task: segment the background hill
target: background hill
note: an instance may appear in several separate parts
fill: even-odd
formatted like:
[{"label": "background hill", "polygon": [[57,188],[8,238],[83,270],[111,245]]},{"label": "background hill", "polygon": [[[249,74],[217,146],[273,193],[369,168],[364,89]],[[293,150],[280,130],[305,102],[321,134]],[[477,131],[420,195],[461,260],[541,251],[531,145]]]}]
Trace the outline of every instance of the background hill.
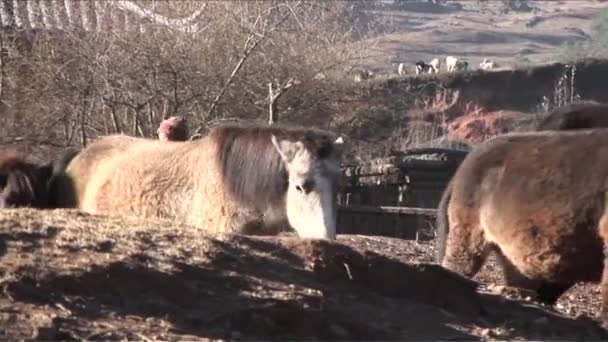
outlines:
[{"label": "background hill", "polygon": [[[546,67],[547,63],[584,57],[605,57],[607,44],[603,43],[606,21],[605,1],[416,1],[314,2],[261,2],[250,4],[233,2],[163,1],[92,2],[88,13],[74,1],[59,2],[70,15],[55,15],[52,19],[35,21],[38,2],[13,12],[15,19],[3,23],[0,88],[0,145],[16,147],[46,160],[68,146],[83,146],[96,136],[118,133],[154,138],[160,120],[172,115],[186,116],[193,132],[204,134],[210,127],[226,121],[268,121],[269,87],[284,94],[275,102],[279,121],[336,130],[350,138],[352,158],[366,158],[421,144],[444,144],[446,139],[475,143],[502,132],[528,125],[535,115],[577,98],[603,100],[605,71],[598,63],[585,74],[584,67],[574,70],[566,65]],[[456,75],[396,76],[397,62],[405,62],[412,73],[415,60],[443,59],[450,54],[469,61],[472,72]],[[474,72],[482,58],[490,58],[503,65],[497,72]],[[373,69],[375,78],[355,84],[353,71],[364,68]],[[100,19],[92,30],[93,13]]]}]

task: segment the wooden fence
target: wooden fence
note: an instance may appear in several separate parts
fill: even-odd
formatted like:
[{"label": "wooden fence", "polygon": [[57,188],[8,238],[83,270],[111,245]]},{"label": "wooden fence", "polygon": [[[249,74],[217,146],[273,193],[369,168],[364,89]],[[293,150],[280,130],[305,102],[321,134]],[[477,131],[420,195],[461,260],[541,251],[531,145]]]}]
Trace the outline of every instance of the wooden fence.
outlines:
[{"label": "wooden fence", "polygon": [[434,233],[435,209],[447,184],[466,155],[467,151],[431,148],[406,151],[397,156],[375,160],[361,165],[349,165],[345,167],[345,183],[339,195],[338,234],[359,234],[388,236],[409,239],[423,239],[432,237]]}]

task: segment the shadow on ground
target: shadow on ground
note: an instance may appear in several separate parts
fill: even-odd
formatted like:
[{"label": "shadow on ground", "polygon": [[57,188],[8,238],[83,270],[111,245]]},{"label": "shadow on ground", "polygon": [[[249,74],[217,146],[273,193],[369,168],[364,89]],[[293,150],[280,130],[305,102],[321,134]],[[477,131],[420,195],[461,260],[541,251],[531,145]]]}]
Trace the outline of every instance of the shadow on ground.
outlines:
[{"label": "shadow on ground", "polygon": [[[105,229],[92,223],[90,236],[83,229],[65,225],[36,249],[26,249],[24,227],[17,225],[5,230],[0,213],[0,234],[7,247],[0,266],[5,277],[3,289],[5,296],[0,298],[0,326],[5,326],[3,338],[32,338],[40,340],[188,339],[213,338],[280,340],[363,340],[478,339],[488,337],[504,339],[607,339],[607,335],[595,321],[569,319],[533,305],[509,301],[502,297],[476,293],[477,284],[432,264],[407,264],[368,250],[356,250],[341,243],[283,238],[230,236],[219,239],[196,232],[120,227]],[[48,231],[42,226],[40,236],[47,236]]]}]

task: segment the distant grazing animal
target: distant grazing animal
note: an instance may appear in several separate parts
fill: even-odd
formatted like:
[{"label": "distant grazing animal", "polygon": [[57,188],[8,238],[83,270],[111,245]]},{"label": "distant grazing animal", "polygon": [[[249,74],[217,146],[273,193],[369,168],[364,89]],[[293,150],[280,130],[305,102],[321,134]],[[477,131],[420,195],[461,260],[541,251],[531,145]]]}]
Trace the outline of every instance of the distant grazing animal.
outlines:
[{"label": "distant grazing animal", "polygon": [[446,66],[447,72],[466,71],[468,68],[468,62],[464,61],[452,56],[447,56],[446,59]]},{"label": "distant grazing animal", "polygon": [[354,78],[355,82],[362,82],[363,80],[367,80],[372,78],[374,77],[374,73],[368,70],[364,69],[365,70],[359,70],[355,71],[355,76]]},{"label": "distant grazing animal", "polygon": [[498,64],[493,61],[486,58],[480,64],[480,68],[483,70],[490,70],[498,67]]},{"label": "distant grazing animal", "polygon": [[16,208],[20,207],[47,208],[55,207],[50,198],[51,184],[54,176],[63,171],[71,158],[75,155],[76,151],[70,151],[66,153],[58,160],[42,165],[37,164],[28,160],[24,154],[11,150],[0,151],[0,208]]},{"label": "distant grazing animal", "polygon": [[447,56],[446,59],[446,68],[447,72],[453,72],[455,65],[458,60],[456,57],[451,56]]},{"label": "distant grazing animal", "polygon": [[403,75],[407,74],[406,64],[404,63],[399,63],[397,70],[397,71],[399,75]]},{"label": "distant grazing animal", "polygon": [[117,135],[100,138],[81,151],[69,164],[64,178],[56,194],[63,207],[75,207],[93,213],[101,212],[144,217],[156,216],[184,221],[210,231],[245,233],[264,233],[266,228],[278,222],[287,222],[302,238],[323,238],[334,239],[336,234],[337,190],[340,178],[343,140],[326,131],[276,126],[223,126],[214,128],[208,135],[194,141],[180,142],[168,142]]},{"label": "distant grazing animal", "polygon": [[540,122],[535,129],[540,130],[566,130],[585,129],[601,127],[608,127],[608,104],[603,104],[593,101],[577,101],[558,108],[553,111]]},{"label": "distant grazing animal", "polygon": [[468,65],[469,65],[467,61],[458,60],[453,70],[454,71],[467,71],[468,69]]},{"label": "distant grazing animal", "polygon": [[423,61],[419,61],[415,63],[416,71],[416,75],[417,75],[421,73],[432,73],[433,71],[433,67],[429,64],[428,64]]},{"label": "distant grazing animal", "polygon": [[313,79],[318,80],[324,80],[326,79],[326,75],[324,73],[320,72],[314,75]]},{"label": "distant grazing animal", "polygon": [[439,58],[435,58],[429,63],[432,68],[432,71],[434,71],[434,73],[439,73],[441,64],[441,62]]},{"label": "distant grazing animal", "polygon": [[597,128],[584,130],[532,132],[502,135],[485,142],[467,155],[450,182],[441,199],[437,214],[438,251],[437,260],[446,268],[472,278],[478,272],[490,252],[495,252],[503,266],[506,285],[535,290],[540,301],[553,305],[560,296],[574,284],[581,281],[602,282],[603,313],[605,321],[608,317],[608,259],[603,252],[608,246],[608,190],[608,128]]},{"label": "distant grazing animal", "polygon": [[162,121],[157,131],[158,136],[160,141],[184,141],[188,140],[189,133],[186,119],[180,116],[174,116],[169,118]]}]

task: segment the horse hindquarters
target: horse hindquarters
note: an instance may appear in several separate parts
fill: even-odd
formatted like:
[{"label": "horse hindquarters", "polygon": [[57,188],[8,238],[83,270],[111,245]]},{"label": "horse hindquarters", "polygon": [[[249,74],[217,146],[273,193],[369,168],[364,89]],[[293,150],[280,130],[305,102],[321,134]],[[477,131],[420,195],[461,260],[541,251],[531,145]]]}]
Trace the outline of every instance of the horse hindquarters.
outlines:
[{"label": "horse hindquarters", "polygon": [[[457,172],[451,180],[441,201],[438,214],[439,236],[443,231],[447,236],[444,255],[441,263],[444,267],[469,277],[474,276],[480,269],[491,250],[492,245],[486,240],[485,224],[482,220],[482,215],[486,209],[489,199],[493,197],[494,187],[500,178],[500,168],[489,167],[480,167],[485,165],[486,161],[478,155],[469,154],[461,164]],[[441,226],[442,220],[446,222]]]},{"label": "horse hindquarters", "polygon": [[440,264],[446,268],[469,277],[473,276],[479,271],[489,252],[488,245],[485,239],[484,232],[480,224],[479,209],[461,205],[452,198],[448,206],[448,212],[447,237],[445,244],[445,254]]}]

